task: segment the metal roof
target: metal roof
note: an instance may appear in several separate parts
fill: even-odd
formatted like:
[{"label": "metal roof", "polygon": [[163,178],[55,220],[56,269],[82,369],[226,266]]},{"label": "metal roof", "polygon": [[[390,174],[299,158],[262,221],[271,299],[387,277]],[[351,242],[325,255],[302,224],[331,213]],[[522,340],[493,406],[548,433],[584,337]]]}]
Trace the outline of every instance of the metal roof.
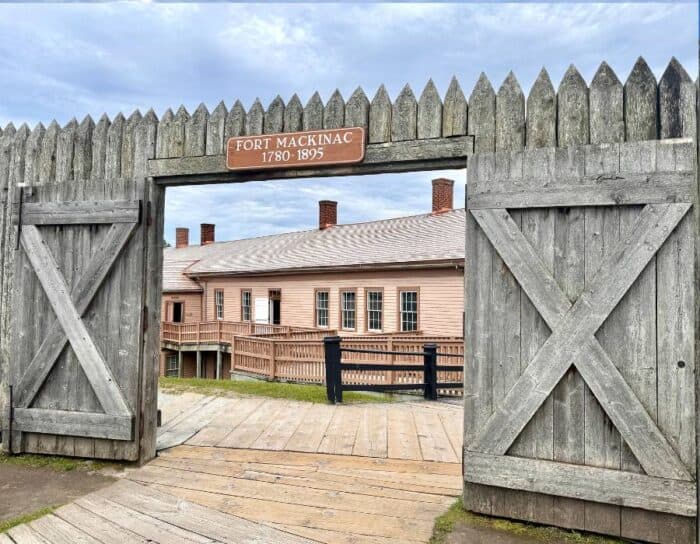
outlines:
[{"label": "metal roof", "polygon": [[247,275],[287,272],[318,271],[348,267],[372,268],[393,265],[416,265],[464,260],[465,253],[465,209],[459,209],[437,214],[427,214],[354,224],[338,225],[322,230],[310,230],[183,248],[166,248],[164,255],[165,266],[173,269],[164,272],[164,277],[172,278],[177,273],[194,277],[202,275]]}]

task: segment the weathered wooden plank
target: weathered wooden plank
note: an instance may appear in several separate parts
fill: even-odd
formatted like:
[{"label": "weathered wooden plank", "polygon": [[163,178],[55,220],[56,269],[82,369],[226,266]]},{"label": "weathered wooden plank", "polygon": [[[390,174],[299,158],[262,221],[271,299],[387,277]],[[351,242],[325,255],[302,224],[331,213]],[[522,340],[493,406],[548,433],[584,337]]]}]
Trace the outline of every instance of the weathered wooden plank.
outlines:
[{"label": "weathered wooden plank", "polygon": [[466,98],[456,77],[453,76],[445,96],[442,113],[443,117],[442,122],[442,137],[458,136],[467,134],[467,115],[468,107]]},{"label": "weathered wooden plank", "polygon": [[[236,100],[233,106],[227,115],[225,127],[225,140],[231,137],[241,136],[245,134],[246,114],[245,110],[240,100]],[[159,128],[159,134],[160,132],[160,126]]]},{"label": "weathered wooden plank", "polygon": [[309,100],[304,108],[303,123],[303,130],[318,130],[323,128],[323,103],[318,92],[315,92]]},{"label": "weathered wooden plank", "polygon": [[103,544],[123,544],[127,542],[130,544],[147,544],[147,540],[106,519],[103,517],[88,511],[73,503],[71,503],[60,508],[53,512],[55,516],[75,526],[79,527],[85,532],[95,537]]},{"label": "weathered wooden plank", "polygon": [[[466,248],[465,259],[469,262],[480,262],[481,266],[465,268],[465,301],[473,310],[466,313],[465,336],[465,387],[464,443],[469,445],[494,411],[492,382],[493,378],[492,349],[489,314],[492,306],[492,287],[493,247],[475,220],[472,213],[468,213],[466,219]],[[493,99],[492,110],[483,105],[482,94],[475,89],[470,100],[469,115],[469,130],[480,141],[480,150],[492,150],[495,145],[495,129],[474,128],[483,124],[484,118],[495,126],[495,98],[492,88],[490,94]],[[483,486],[465,485],[463,496],[465,507],[470,510],[489,515],[493,513],[495,490]],[[483,152],[468,160],[468,178],[470,184],[489,184],[494,174],[494,158],[492,153]],[[483,111],[492,112],[485,116]]]},{"label": "weathered wooden plank", "polygon": [[8,533],[14,543],[29,544],[52,544],[27,525],[23,524],[14,527],[9,530]]},{"label": "weathered wooden plank", "polygon": [[213,111],[209,117],[206,130],[206,155],[218,155],[225,152],[226,136],[225,137],[226,123],[228,112],[225,104],[222,100]]},{"label": "weathered wooden plank", "polygon": [[245,135],[249,136],[252,135],[258,135],[263,134],[264,128],[264,109],[259,99],[257,97],[256,99],[248,111],[245,121]]},{"label": "weathered wooden plank", "polygon": [[590,143],[604,143],[625,141],[625,130],[623,114],[623,87],[617,76],[607,63],[603,62],[598,69],[591,83],[589,91],[590,125]]},{"label": "weathered wooden plank", "polygon": [[[618,82],[603,70],[591,85],[591,140],[595,145],[587,146],[585,154],[586,175],[608,175],[615,185],[619,169],[620,152],[618,143],[599,143],[609,140],[614,142],[624,135],[603,127],[600,118],[622,117],[622,102],[617,97]],[[585,416],[584,427],[585,439],[584,452],[585,464],[604,468],[621,469],[621,437],[587,384],[584,389],[585,403]],[[593,281],[602,263],[610,254],[620,240],[620,207],[591,208],[584,209],[585,233],[584,259],[585,263],[585,284]],[[617,506],[586,502],[584,506],[585,515],[584,524],[587,529],[614,535],[620,535],[621,509]],[[615,347],[622,345],[624,350],[630,349],[621,338],[630,337],[618,328],[618,320],[611,314],[595,335],[614,359]],[[633,284],[626,296],[634,295],[637,286]],[[593,107],[594,100],[598,106]]]},{"label": "weathered wooden plank", "polygon": [[430,79],[422,92],[418,102],[417,113],[417,139],[437,138],[442,136],[442,114],[443,106],[438,92],[432,79]]},{"label": "weathered wooden plank", "polygon": [[368,139],[369,143],[381,143],[391,141],[392,113],[392,103],[385,86],[381,85],[377,91],[370,104],[369,121],[369,135]]},{"label": "weathered wooden plank", "polygon": [[185,418],[177,424],[159,433],[157,441],[157,449],[161,450],[169,448],[183,443],[189,439],[216,417],[224,417],[225,411],[230,404],[231,400],[223,398],[209,398],[206,402],[199,407],[196,411],[189,412]]},{"label": "weathered wooden plank", "polygon": [[607,177],[595,176],[583,178],[579,180],[553,180],[551,184],[535,186],[536,179],[532,184],[500,182],[494,189],[480,191],[480,187],[468,194],[467,202],[470,209],[503,208],[513,209],[588,206],[638,205],[656,203],[672,203],[693,202],[695,198],[694,177],[692,173],[660,173],[650,174],[630,174],[624,173]]},{"label": "weathered wooden plank", "polygon": [[323,110],[323,129],[334,129],[343,127],[345,122],[345,103],[339,90],[337,88],[328,100]]},{"label": "weathered wooden plank", "polygon": [[72,301],[65,282],[58,272],[56,262],[45,246],[36,227],[30,225],[23,227],[21,239],[23,247],[56,314],[57,319],[61,324],[84,371],[103,407],[108,413],[126,415],[131,415],[130,411],[103,358],[92,341]]},{"label": "weathered wooden plank", "polygon": [[583,78],[575,67],[571,65],[565,74],[559,86],[557,99],[558,119],[558,147],[566,147],[587,144],[589,140],[589,103],[588,88]]},{"label": "weathered wooden plank", "polygon": [[184,132],[185,141],[184,146],[184,156],[200,156],[205,154],[206,148],[206,135],[209,113],[205,105],[201,103],[190,117],[185,121]]},{"label": "weathered wooden plank", "polygon": [[121,177],[128,179],[133,178],[134,172],[134,159],[136,154],[135,143],[136,131],[143,118],[139,110],[137,110],[130,115],[125,124],[122,142],[121,155]]},{"label": "weathered wooden plank", "polygon": [[237,544],[273,541],[282,544],[302,544],[307,540],[278,531],[263,524],[255,523],[188,502],[183,505],[182,501],[176,497],[146,486],[122,480],[99,494],[125,507],[130,508],[181,529],[209,538],[217,542]]},{"label": "weathered wooden plank", "polygon": [[345,127],[364,127],[367,134],[369,127],[369,121],[370,103],[362,88],[358,87],[349,98],[345,107]]},{"label": "weathered wooden plank", "polygon": [[284,132],[292,132],[301,131],[303,128],[303,106],[297,94],[294,94],[287,105],[284,111]]},{"label": "weathered wooden plank", "polygon": [[417,133],[417,102],[412,90],[408,84],[406,84],[395,100],[392,107],[391,126],[391,141],[395,141],[415,140]]},{"label": "weathered wooden plank", "polygon": [[[149,161],[148,174],[158,178],[172,178],[172,184],[194,183],[198,177],[219,175],[224,176],[219,181],[239,181],[259,179],[280,179],[300,177],[344,175],[353,175],[378,172],[380,167],[382,171],[404,171],[408,168],[418,170],[427,166],[431,168],[463,168],[466,157],[472,154],[472,136],[467,136],[447,138],[438,138],[427,140],[415,140],[366,145],[365,159],[357,165],[316,168],[304,168],[281,170],[267,170],[263,172],[228,172],[225,155],[181,158],[158,159]],[[211,183],[213,177],[207,177],[206,182]],[[166,182],[171,185],[171,179]]]},{"label": "weathered wooden plank", "polygon": [[134,223],[139,222],[140,212],[140,201],[83,201],[79,202],[61,202],[27,203],[22,206],[22,225],[70,225],[93,224]]},{"label": "weathered wooden plank", "polygon": [[493,88],[490,82],[483,72],[479,78],[469,98],[468,125],[468,130],[470,134],[474,136],[474,149],[475,153],[489,152],[495,150],[495,126],[496,96]]},{"label": "weathered wooden plank", "polygon": [[30,527],[39,534],[53,544],[98,544],[100,542],[73,525],[56,516],[49,514],[38,519],[30,523]]},{"label": "weathered wooden plank", "polygon": [[[114,119],[108,129],[107,134],[105,157],[105,177],[110,178],[119,178],[121,175],[121,153],[124,128],[126,121],[123,114],[119,113]],[[57,180],[61,179],[59,172],[58,161],[57,164]]]},{"label": "weathered wooden plank", "polygon": [[547,461],[494,455],[465,451],[465,481],[482,484],[500,486],[562,496],[688,516],[695,516],[697,512],[697,501],[695,495],[695,486],[693,482],[659,478],[616,470],[562,463],[554,464]]},{"label": "weathered wooden plank", "polygon": [[504,81],[496,96],[496,117],[495,144],[497,150],[516,150],[522,148],[525,142],[525,102],[522,90],[514,74],[510,72]]},{"label": "weathered wooden plank", "polygon": [[643,58],[639,56],[624,86],[624,117],[626,141],[634,141],[655,140],[657,136],[657,112],[658,108],[657,89],[657,83],[653,73]]},{"label": "weathered wooden plank", "polygon": [[72,412],[64,410],[55,410],[35,408],[14,408],[13,427],[20,431],[58,435],[91,437],[115,440],[132,440],[134,436],[133,419],[131,415],[119,415],[83,412]]},{"label": "weathered wooden plank", "polygon": [[697,134],[696,115],[696,87],[681,64],[673,57],[658,84],[659,109],[659,135],[661,139],[685,137],[693,137]]},{"label": "weathered wooden plank", "polygon": [[282,133],[284,126],[284,116],[285,104],[281,97],[277,95],[270,104],[264,116],[264,133],[268,134],[273,133]]},{"label": "weathered wooden plank", "polygon": [[531,89],[527,99],[527,131],[526,138],[528,148],[556,147],[556,127],[557,105],[556,93],[548,73],[543,67]]}]

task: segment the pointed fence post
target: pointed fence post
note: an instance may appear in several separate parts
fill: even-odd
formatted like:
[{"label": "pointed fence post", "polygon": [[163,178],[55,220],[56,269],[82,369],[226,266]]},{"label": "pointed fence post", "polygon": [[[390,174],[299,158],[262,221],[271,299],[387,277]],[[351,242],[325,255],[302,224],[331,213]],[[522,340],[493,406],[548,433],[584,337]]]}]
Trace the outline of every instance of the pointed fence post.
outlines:
[{"label": "pointed fence post", "polygon": [[423,345],[424,357],[424,379],[425,383],[424,394],[424,398],[428,400],[437,400],[437,345],[433,343]]},{"label": "pointed fence post", "polygon": [[[327,398],[329,402],[334,403],[338,400],[338,393],[336,390],[337,381],[339,381],[340,375],[340,362],[341,358],[340,345],[341,338],[337,336],[324,337],[325,366]],[[342,401],[342,392],[341,392],[339,401]]]}]

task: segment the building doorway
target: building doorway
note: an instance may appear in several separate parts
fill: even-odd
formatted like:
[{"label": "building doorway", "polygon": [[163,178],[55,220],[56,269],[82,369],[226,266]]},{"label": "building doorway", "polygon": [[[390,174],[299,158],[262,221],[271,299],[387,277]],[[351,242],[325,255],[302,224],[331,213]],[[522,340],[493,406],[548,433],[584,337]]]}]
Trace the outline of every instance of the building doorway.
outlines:
[{"label": "building doorway", "polygon": [[172,302],[172,321],[176,323],[180,323],[184,322],[184,302]]},{"label": "building doorway", "polygon": [[281,289],[271,289],[268,291],[269,309],[269,323],[275,325],[281,325]]}]

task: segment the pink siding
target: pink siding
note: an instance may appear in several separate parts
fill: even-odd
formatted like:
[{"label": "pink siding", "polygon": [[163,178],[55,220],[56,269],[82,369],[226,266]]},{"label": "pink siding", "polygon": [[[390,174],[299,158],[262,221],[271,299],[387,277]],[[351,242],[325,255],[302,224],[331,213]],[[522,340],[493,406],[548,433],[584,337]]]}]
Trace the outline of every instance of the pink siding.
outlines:
[{"label": "pink siding", "polygon": [[162,319],[165,321],[172,321],[172,311],[170,303],[175,302],[184,302],[184,322],[189,323],[198,322],[202,321],[202,293],[163,293],[162,298]]},{"label": "pink siding", "polygon": [[216,278],[203,281],[206,297],[203,303],[203,321],[214,320],[214,289],[224,289],[224,320],[241,321],[241,289],[252,290],[252,311],[254,315],[255,297],[267,297],[269,289],[281,289],[281,325],[314,326],[314,290],[327,289],[330,293],[330,328],[340,330],[340,290],[355,289],[357,294],[357,327],[355,331],[343,331],[344,334],[366,333],[366,321],[365,291],[369,288],[380,288],[384,294],[384,332],[398,331],[398,293],[401,288],[411,288],[419,291],[419,329],[429,335],[462,336],[463,304],[463,270],[454,268],[422,270],[355,272],[324,274],[306,274],[249,278]]}]

